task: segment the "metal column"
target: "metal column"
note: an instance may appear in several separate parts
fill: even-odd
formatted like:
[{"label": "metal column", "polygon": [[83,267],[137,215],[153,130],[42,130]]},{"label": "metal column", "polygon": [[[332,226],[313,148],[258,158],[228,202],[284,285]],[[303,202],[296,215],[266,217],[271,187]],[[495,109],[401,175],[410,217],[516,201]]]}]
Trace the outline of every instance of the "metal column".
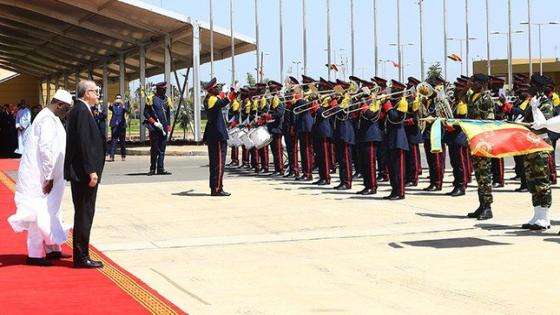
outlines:
[{"label": "metal column", "polygon": [[258,82],[262,82],[262,76],[261,71],[262,71],[260,63],[260,55],[259,38],[259,34],[258,13],[258,0],[255,0],[255,22],[256,52],[256,75],[257,73],[256,80]]},{"label": "metal column", "polygon": [[195,22],[191,22],[192,26],[193,38],[192,48],[193,64],[193,83],[194,123],[194,140],[197,142],[201,141],[201,97],[200,92],[201,90],[199,73],[200,61],[200,46],[199,25],[197,21],[193,21]]},{"label": "metal column", "polygon": [[231,86],[235,86],[235,44],[234,31],[233,24],[234,26],[233,17],[233,9],[234,5],[233,1],[235,0],[230,0],[230,25],[231,55]]},{"label": "metal column", "polygon": [[[103,103],[105,106],[107,111],[109,106],[108,99],[108,70],[107,68],[108,66],[106,61],[103,65],[103,81],[102,85]],[[108,121],[109,123],[108,119],[105,119],[106,128],[105,129],[105,138],[107,139],[108,128],[107,127]]]},{"label": "metal column", "polygon": [[139,47],[139,77],[140,91],[139,100],[140,108],[139,112],[140,130],[140,141],[143,142],[145,141],[145,127],[143,123],[144,119],[143,113],[144,111],[146,99],[145,84],[146,86],[145,69],[145,48],[142,44]]},{"label": "metal column", "polygon": [[400,30],[400,0],[397,0],[397,42],[398,58],[399,70],[398,68],[399,76],[398,74],[399,80],[399,82],[402,82],[402,66],[403,68],[402,60],[401,49]]},{"label": "metal column", "polygon": [[171,39],[169,34],[167,34],[166,33],[164,42],[165,44],[164,66],[164,80],[166,83],[166,95],[169,96],[171,95]]},{"label": "metal column", "polygon": [[469,57],[469,36],[468,17],[468,0],[465,0],[465,28],[466,34],[465,38],[466,44],[466,51],[465,55],[466,65],[466,75],[469,76],[469,62],[470,64]]},{"label": "metal column", "polygon": [[424,58],[423,37],[424,37],[423,30],[423,0],[419,0],[419,12],[420,32],[420,49],[421,77],[421,81],[424,81],[425,75],[425,63]]},{"label": "metal column", "polygon": [[529,77],[531,77],[533,72],[532,59],[532,54],[531,35],[531,1],[527,0],[528,10],[527,12],[528,16],[528,48],[529,68]]},{"label": "metal column", "polygon": [[48,105],[50,102],[50,86],[51,82],[50,77],[47,77],[46,82],[46,100],[45,104]]},{"label": "metal column", "polygon": [[[447,56],[448,52],[447,41],[448,41],[447,34],[447,0],[443,0],[443,22],[444,48],[443,69],[444,75],[444,79],[448,80],[447,79]],[[462,54],[462,52],[459,53]]]},{"label": "metal column", "polygon": [[351,71],[351,75],[354,76],[355,74],[355,48],[354,29],[354,0],[350,0],[351,19],[351,60],[352,64]]},{"label": "metal column", "polygon": [[304,63],[303,70],[303,74],[306,75],[308,70],[307,65],[307,38],[306,17],[306,0],[302,0],[302,7],[303,27],[303,65]]},{"label": "metal column", "polygon": [[69,83],[68,80],[69,82],[68,73],[66,72],[64,72],[64,89],[67,90],[68,90]]},{"label": "metal column", "polygon": [[328,74],[328,79],[330,82],[331,78],[331,40],[330,19],[330,0],[327,0],[327,50],[327,54]]},{"label": "metal column", "polygon": [[[512,33],[511,24],[511,0],[508,0],[508,89],[512,91],[512,79],[513,75],[512,62],[512,50],[511,31]],[[468,42],[468,37],[467,39],[467,44]]]},{"label": "metal column", "polygon": [[280,79],[284,81],[284,65],[283,46],[283,33],[282,4],[282,0],[279,0],[279,30],[280,50]]},{"label": "metal column", "polygon": [[377,0],[373,0],[373,23],[374,21],[373,29],[373,33],[374,39],[373,37],[374,47],[374,75],[377,76],[379,75],[378,70],[378,61],[379,63],[378,56],[378,47],[377,26],[377,8],[376,3],[377,5]]},{"label": "metal column", "polygon": [[214,46],[213,25],[213,11],[212,6],[213,0],[209,0],[210,24],[210,69],[211,67],[210,77],[213,78],[214,76]]},{"label": "metal column", "polygon": [[487,74],[491,76],[491,72],[490,47],[490,41],[489,34],[490,36],[489,27],[489,0],[486,0],[486,4],[485,2],[486,8],[486,38],[487,44],[486,42],[487,48]]}]

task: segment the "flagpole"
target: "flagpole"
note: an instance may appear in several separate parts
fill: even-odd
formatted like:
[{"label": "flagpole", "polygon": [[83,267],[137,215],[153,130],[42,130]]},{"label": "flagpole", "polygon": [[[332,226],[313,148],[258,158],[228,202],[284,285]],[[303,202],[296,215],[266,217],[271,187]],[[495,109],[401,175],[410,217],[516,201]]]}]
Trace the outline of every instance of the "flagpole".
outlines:
[{"label": "flagpole", "polygon": [[302,4],[303,32],[303,60],[304,66],[303,71],[304,75],[307,75],[307,39],[306,18],[306,0],[302,0]]},{"label": "flagpole", "polygon": [[444,56],[443,65],[444,77],[447,81],[447,59],[448,51],[447,40],[448,42],[447,35],[447,0],[443,0],[443,16],[444,42]]},{"label": "flagpole", "polygon": [[374,44],[374,75],[378,77],[378,48],[377,27],[377,9],[376,4],[377,0],[373,0],[373,18],[374,22],[373,29],[374,36],[373,40]]},{"label": "flagpole", "polygon": [[419,12],[420,32],[420,52],[421,72],[421,81],[424,81],[425,75],[425,63],[424,59],[423,38],[423,0],[419,0]]},{"label": "flagpole", "polygon": [[355,71],[355,55],[354,51],[355,51],[354,31],[354,0],[350,0],[351,19],[351,58],[352,64],[351,71],[351,75],[354,75]]},{"label": "flagpole", "polygon": [[328,77],[329,82],[331,79],[331,40],[330,19],[330,0],[327,0],[327,47],[327,51]]},{"label": "flagpole", "polygon": [[397,0],[397,46],[398,54],[399,74],[399,82],[402,82],[402,57],[400,47],[401,47],[400,32],[400,0]]},{"label": "flagpole", "polygon": [[259,33],[258,12],[258,0],[255,0],[255,24],[256,44],[256,76],[257,82],[262,82],[262,77],[260,74],[261,71],[260,66],[260,60]]}]

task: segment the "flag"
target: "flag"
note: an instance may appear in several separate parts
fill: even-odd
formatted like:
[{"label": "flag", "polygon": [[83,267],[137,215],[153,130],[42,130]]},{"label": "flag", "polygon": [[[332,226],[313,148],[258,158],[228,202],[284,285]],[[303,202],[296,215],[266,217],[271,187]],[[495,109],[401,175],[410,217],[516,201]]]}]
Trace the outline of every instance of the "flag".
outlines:
[{"label": "flag", "polygon": [[458,125],[463,131],[468,139],[470,150],[473,155],[483,157],[498,158],[521,155],[542,151],[553,151],[552,147],[538,136],[523,125],[501,121],[458,119],[450,119],[446,121],[453,125]]},{"label": "flag", "polygon": [[326,67],[338,72],[338,68],[337,68],[336,64],[330,64],[330,67],[329,64],[325,64]]},{"label": "flag", "polygon": [[431,127],[430,131],[431,153],[441,153],[442,151],[442,139],[441,135],[442,131],[441,124],[441,118],[436,118]]},{"label": "flag", "polygon": [[456,54],[452,53],[447,56],[447,57],[452,60],[457,62],[461,62],[462,60],[462,58]]},{"label": "flag", "polygon": [[394,67],[399,68],[400,68],[400,64],[394,61],[391,61]]}]

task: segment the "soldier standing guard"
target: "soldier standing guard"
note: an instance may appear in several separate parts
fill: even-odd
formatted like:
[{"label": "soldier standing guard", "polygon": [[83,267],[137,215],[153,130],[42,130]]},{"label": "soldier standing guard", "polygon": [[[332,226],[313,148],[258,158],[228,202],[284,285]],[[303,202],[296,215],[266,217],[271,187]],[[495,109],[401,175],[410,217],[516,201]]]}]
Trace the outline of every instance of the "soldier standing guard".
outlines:
[{"label": "soldier standing guard", "polygon": [[171,106],[173,106],[171,98],[166,95],[166,82],[161,82],[155,85],[156,90],[155,94],[147,97],[146,104],[143,114],[146,119],[144,123],[149,131],[149,135],[151,144],[150,155],[151,155],[149,176],[157,174],[158,175],[168,175],[172,174],[164,169],[164,161],[167,139],[167,135],[170,131],[170,114]]},{"label": "soldier standing guard", "polygon": [[208,121],[204,130],[203,141],[208,145],[208,149],[210,174],[210,182],[211,196],[229,196],[231,195],[223,190],[223,177],[227,148],[227,144],[228,134],[226,126],[226,122],[222,113],[222,108],[226,107],[231,101],[235,99],[235,93],[230,92],[226,99],[223,92],[219,92],[216,87],[216,78],[213,78],[205,87],[207,94],[204,100],[204,107],[207,112]]},{"label": "soldier standing guard", "polygon": [[[491,205],[493,201],[492,190],[492,182],[491,159],[486,157],[473,156],[472,159],[476,179],[478,186],[479,207],[474,212],[468,213],[468,217],[480,220],[484,220],[492,218],[493,214],[491,209]],[[468,97],[467,108],[467,119],[489,120],[494,120],[494,105],[490,95],[487,89],[487,84],[489,80],[488,76],[484,74],[476,74],[472,76],[472,94]]]},{"label": "soldier standing guard", "polygon": [[[552,197],[550,185],[550,173],[549,162],[551,153],[548,151],[539,151],[541,152],[530,153],[526,155],[524,160],[525,174],[528,188],[532,196],[532,203],[534,207],[534,216],[527,224],[523,224],[522,228],[534,230],[545,230],[550,228],[549,212],[552,201]],[[533,111],[540,110],[546,119],[551,119],[554,115],[554,107],[551,99],[545,93],[546,88],[552,83],[548,77],[541,75],[533,75],[530,82],[531,86],[529,92],[532,96],[530,104],[525,111],[524,122],[533,122]],[[546,129],[541,126],[533,126],[538,137],[542,139],[549,144],[551,143]]]},{"label": "soldier standing guard", "polygon": [[121,95],[117,95],[114,103],[108,107],[112,114],[110,122],[111,132],[111,142],[110,161],[113,162],[116,149],[117,141],[120,143],[121,158],[124,162],[126,158],[126,144],[125,139],[127,123],[126,122],[126,113],[129,113],[129,109],[127,105],[123,103]]}]

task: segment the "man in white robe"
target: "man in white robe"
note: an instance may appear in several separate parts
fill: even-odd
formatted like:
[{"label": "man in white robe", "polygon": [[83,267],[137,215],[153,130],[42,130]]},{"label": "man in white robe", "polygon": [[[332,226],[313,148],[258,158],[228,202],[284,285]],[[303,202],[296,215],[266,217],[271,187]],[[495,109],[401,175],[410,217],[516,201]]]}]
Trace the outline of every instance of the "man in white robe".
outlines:
[{"label": "man in white robe", "polygon": [[25,144],[30,128],[31,122],[31,118],[32,118],[30,109],[26,105],[25,101],[22,101],[18,106],[18,110],[16,114],[15,126],[18,132],[18,147],[15,151],[15,153],[23,155],[25,148]]},{"label": "man in white robe", "polygon": [[28,233],[27,244],[28,256],[26,261],[28,265],[49,266],[53,265],[48,259],[58,259],[72,257],[61,252],[61,246],[67,239],[68,227],[63,224],[61,206],[65,185],[63,173],[66,142],[66,133],[60,119],[64,117],[71,107],[73,102],[70,93],[64,90],[58,90],[49,105],[40,112],[29,129],[29,133],[24,152],[20,161],[15,197],[16,213],[7,219],[15,232],[21,232],[26,229]]}]

